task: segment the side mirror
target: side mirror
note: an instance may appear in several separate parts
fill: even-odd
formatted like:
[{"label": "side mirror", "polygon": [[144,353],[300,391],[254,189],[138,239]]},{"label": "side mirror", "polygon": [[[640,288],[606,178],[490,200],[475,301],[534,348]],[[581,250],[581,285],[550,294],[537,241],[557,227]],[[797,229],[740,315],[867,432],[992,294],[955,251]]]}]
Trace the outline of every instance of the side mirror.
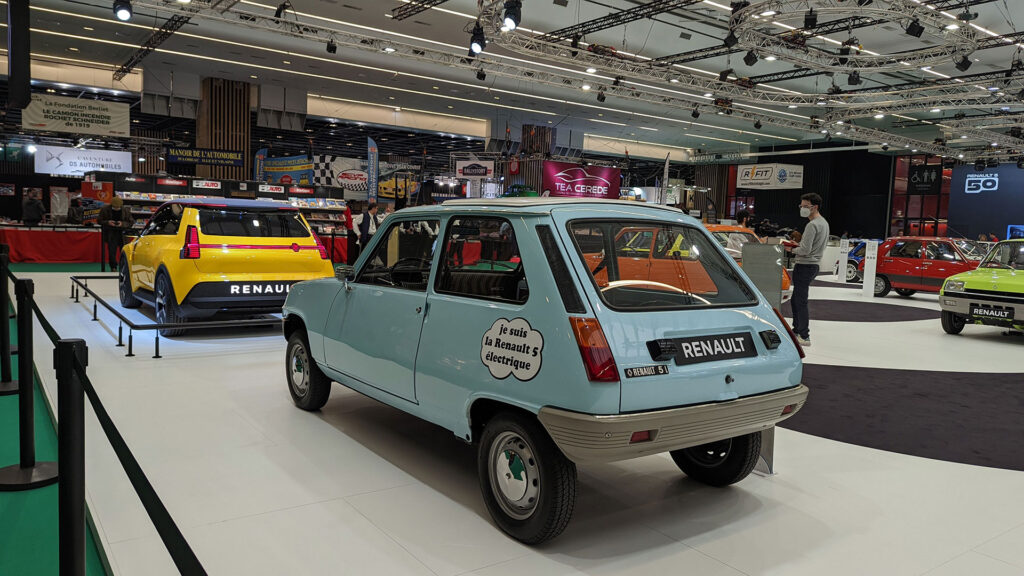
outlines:
[{"label": "side mirror", "polygon": [[335,269],[335,275],[337,279],[342,281],[346,281],[350,279],[354,276],[354,269],[351,265],[344,264],[338,265]]}]

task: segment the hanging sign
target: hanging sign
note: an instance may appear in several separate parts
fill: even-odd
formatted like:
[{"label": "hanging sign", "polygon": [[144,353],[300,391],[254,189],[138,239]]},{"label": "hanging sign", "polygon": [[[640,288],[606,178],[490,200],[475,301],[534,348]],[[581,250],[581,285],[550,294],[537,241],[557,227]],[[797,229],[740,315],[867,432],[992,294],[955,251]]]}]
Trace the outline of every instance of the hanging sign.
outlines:
[{"label": "hanging sign", "polygon": [[551,161],[545,161],[543,165],[543,187],[545,196],[558,196],[618,199],[621,181],[620,169],[616,168],[595,166],[581,166],[577,164]]},{"label": "hanging sign", "polygon": [[738,166],[736,188],[771,189],[803,189],[803,167],[798,165],[780,164],[753,164]]},{"label": "hanging sign", "polygon": [[172,164],[192,164],[216,166],[227,166],[240,167],[244,165],[244,155],[242,151],[226,150],[217,150],[201,148],[191,148],[169,147],[166,152],[166,162]]},{"label": "hanging sign", "polygon": [[91,171],[126,172],[132,172],[132,153],[125,151],[95,150],[39,145],[34,158],[35,172],[42,174],[80,176]]},{"label": "hanging sign", "polygon": [[941,192],[942,174],[942,167],[939,165],[921,165],[910,167],[908,177],[908,194],[928,194],[937,195]]},{"label": "hanging sign", "polygon": [[306,155],[302,155],[286,157],[268,158],[266,149],[261,149],[256,155],[254,165],[254,178],[258,181],[262,181],[274,184],[285,184],[312,185],[314,178],[314,162]]},{"label": "hanging sign", "polygon": [[31,130],[65,132],[105,136],[130,136],[130,113],[128,104],[56,96],[45,94],[33,94],[31,102],[22,112],[22,128]]},{"label": "hanging sign", "polygon": [[367,137],[368,149],[367,180],[368,202],[375,202],[378,194],[378,186],[380,173],[379,158],[379,149],[376,143],[372,138]]},{"label": "hanging sign", "polygon": [[460,177],[471,179],[480,179],[489,178],[494,175],[494,161],[456,161],[456,174]]}]

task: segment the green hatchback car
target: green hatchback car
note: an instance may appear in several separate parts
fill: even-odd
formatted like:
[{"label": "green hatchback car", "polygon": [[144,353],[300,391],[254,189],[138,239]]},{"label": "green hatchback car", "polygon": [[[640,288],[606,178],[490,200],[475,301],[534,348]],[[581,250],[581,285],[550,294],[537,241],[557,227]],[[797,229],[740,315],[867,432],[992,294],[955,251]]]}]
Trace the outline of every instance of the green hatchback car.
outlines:
[{"label": "green hatchback car", "polygon": [[1004,327],[1013,330],[1024,330],[1024,240],[1016,239],[1001,242],[995,245],[975,270],[955,275],[946,279],[939,298],[942,311],[942,327],[948,334],[959,334],[967,323]]}]

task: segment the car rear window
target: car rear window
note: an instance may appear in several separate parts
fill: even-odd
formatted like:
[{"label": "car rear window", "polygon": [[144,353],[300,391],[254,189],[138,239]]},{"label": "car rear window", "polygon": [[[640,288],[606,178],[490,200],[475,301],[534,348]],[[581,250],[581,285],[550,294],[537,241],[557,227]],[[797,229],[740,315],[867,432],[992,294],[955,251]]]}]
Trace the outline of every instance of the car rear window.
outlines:
[{"label": "car rear window", "polygon": [[223,236],[246,237],[277,237],[300,238],[309,237],[310,233],[297,211],[293,210],[249,210],[227,209],[199,209],[200,230],[203,234]]},{"label": "car rear window", "polygon": [[631,311],[664,310],[709,307],[726,307],[752,305],[757,302],[756,293],[738,274],[727,259],[705,234],[692,226],[648,221],[631,222],[590,220],[573,220],[568,226],[579,256],[584,263],[601,298],[611,309]]}]

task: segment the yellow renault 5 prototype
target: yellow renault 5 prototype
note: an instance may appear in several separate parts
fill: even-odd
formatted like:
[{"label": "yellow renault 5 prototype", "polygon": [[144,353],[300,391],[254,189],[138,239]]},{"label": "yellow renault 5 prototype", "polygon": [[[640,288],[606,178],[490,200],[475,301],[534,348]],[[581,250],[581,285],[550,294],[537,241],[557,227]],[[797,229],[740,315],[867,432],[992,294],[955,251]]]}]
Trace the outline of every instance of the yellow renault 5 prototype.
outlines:
[{"label": "yellow renault 5 prototype", "polygon": [[[279,312],[292,284],[300,281],[333,276],[333,265],[326,250],[297,209],[279,202],[217,198],[201,199],[175,200],[162,205],[154,214],[136,239],[124,247],[119,266],[119,291],[121,304],[128,309],[146,303],[154,307],[158,324],[174,324],[207,317],[222,311],[249,313]],[[184,328],[170,328],[159,331],[164,336],[180,335]]]}]

